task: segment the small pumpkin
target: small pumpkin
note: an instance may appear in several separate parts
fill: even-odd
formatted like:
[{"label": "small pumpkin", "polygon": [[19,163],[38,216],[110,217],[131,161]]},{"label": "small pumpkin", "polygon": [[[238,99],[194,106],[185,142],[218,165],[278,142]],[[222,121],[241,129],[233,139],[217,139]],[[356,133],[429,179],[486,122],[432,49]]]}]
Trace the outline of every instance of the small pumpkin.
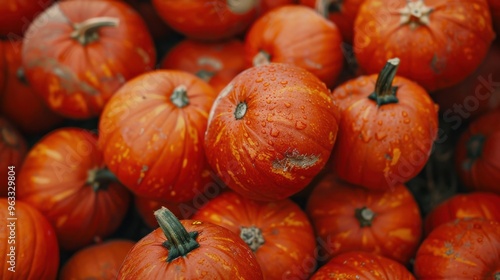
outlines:
[{"label": "small pumpkin", "polygon": [[325,176],[313,190],[307,202],[306,210],[318,236],[323,242],[323,252],[329,259],[345,252],[356,250],[369,252],[384,256],[406,265],[414,255],[419,245],[422,234],[422,219],[418,205],[409,190],[403,185],[398,185],[384,192],[372,190],[342,182],[331,173]]},{"label": "small pumpkin", "polygon": [[0,117],[0,170],[3,170],[0,174],[0,179],[4,187],[0,188],[0,197],[6,197],[7,195],[15,197],[16,195],[16,182],[17,176],[10,176],[9,172],[14,174],[18,173],[27,153],[27,144],[25,139],[20,133],[7,119]]},{"label": "small pumpkin", "polygon": [[422,87],[410,80],[396,75],[400,60],[396,58],[389,60],[384,68],[377,74],[362,76],[350,80],[336,88],[333,92],[333,98],[339,105],[341,109],[341,121],[339,127],[339,135],[333,153],[333,169],[341,180],[375,190],[387,190],[397,185],[404,184],[414,177],[422,170],[428,159],[438,130],[438,109],[429,95]]},{"label": "small pumpkin", "polygon": [[495,36],[492,27],[492,20],[487,0],[456,1],[452,0],[411,0],[407,1],[395,0],[365,0],[361,6],[354,25],[354,52],[360,67],[366,74],[376,73],[383,67],[387,60],[393,57],[401,57],[400,75],[416,82],[430,92],[457,84],[475,71],[483,60]]},{"label": "small pumpkin", "polygon": [[230,191],[221,194],[210,201],[195,213],[192,219],[205,221],[225,227],[241,237],[255,254],[262,270],[265,279],[285,279],[296,278],[305,279],[309,277],[315,268],[308,263],[315,258],[314,252],[316,247],[315,234],[307,216],[298,205],[288,199],[272,202],[261,202],[245,198],[234,192]]},{"label": "small pumpkin", "polygon": [[329,87],[333,86],[341,72],[343,64],[343,56],[341,46],[342,38],[339,30],[333,23],[324,18],[309,7],[298,5],[288,5],[276,8],[262,16],[253,23],[245,38],[245,49],[247,62],[251,65],[257,66],[272,62],[292,64],[310,71]]},{"label": "small pumpkin", "polygon": [[417,279],[498,279],[500,276],[500,224],[496,221],[487,220],[480,218],[474,218],[470,219],[459,219],[442,225],[433,230],[420,246],[416,256],[413,269]]},{"label": "small pumpkin", "polygon": [[333,258],[316,272],[310,279],[311,280],[342,279],[385,280],[415,280],[415,278],[408,270],[405,266],[393,260],[373,253],[365,252],[351,251],[339,255]]},{"label": "small pumpkin", "polygon": [[215,173],[229,188],[246,197],[257,200],[277,200],[286,198],[302,190],[324,167],[330,155],[337,136],[339,114],[337,105],[333,101],[327,88],[318,78],[304,69],[288,64],[272,63],[247,69],[234,78],[230,84],[220,92],[210,112],[204,144],[208,161]]},{"label": "small pumpkin", "polygon": [[438,205],[429,213],[426,215],[424,223],[425,234],[428,235],[433,230],[439,226],[457,219],[470,218],[483,218],[500,222],[500,196],[496,194],[485,192],[473,192],[471,193],[461,194],[456,194]]},{"label": "small pumpkin", "polygon": [[156,53],[153,41],[143,20],[138,13],[122,1],[86,0],[58,1],[35,18],[27,31],[22,50],[22,64],[27,80],[37,94],[41,96],[52,110],[68,118],[79,119],[87,119],[99,116],[104,106],[117,89],[130,79],[154,68],[156,61]]},{"label": "small pumpkin", "polygon": [[2,258],[2,279],[9,280],[42,279],[55,280],[57,276],[60,261],[59,256],[59,248],[54,229],[45,217],[36,209],[29,204],[15,199],[0,198],[0,217],[5,224],[0,228],[0,251]]},{"label": "small pumpkin", "polygon": [[16,40],[22,37],[35,17],[49,7],[54,1],[52,0],[35,1],[19,0],[4,0],[0,2],[0,13],[2,16],[0,19],[0,35],[10,40]]},{"label": "small pumpkin", "polygon": [[59,244],[62,249],[70,251],[76,250],[111,235],[121,223],[128,209],[130,198],[130,194],[127,189],[117,182],[115,176],[104,166],[102,151],[97,148],[97,136],[86,130],[72,127],[65,127],[50,132],[37,142],[28,153],[17,177],[17,199],[30,204],[42,212],[55,228]]},{"label": "small pumpkin", "polygon": [[467,189],[477,191],[488,191],[500,194],[500,188],[498,184],[500,180],[500,109],[481,116],[473,121],[460,136],[455,148],[455,166],[459,177]]},{"label": "small pumpkin", "polygon": [[241,280],[252,279],[259,280],[263,279],[262,272],[252,251],[238,236],[226,228],[207,222],[195,220],[178,220],[173,213],[163,207],[154,212],[160,227],[138,241],[124,259],[116,280],[135,279],[190,279],[194,280],[201,279]]},{"label": "small pumpkin", "polygon": [[59,280],[87,279],[102,280],[115,279],[123,261],[130,250],[135,244],[135,242],[130,240],[112,239],[96,244],[90,245],[81,249],[76,252],[69,258],[61,269]]}]

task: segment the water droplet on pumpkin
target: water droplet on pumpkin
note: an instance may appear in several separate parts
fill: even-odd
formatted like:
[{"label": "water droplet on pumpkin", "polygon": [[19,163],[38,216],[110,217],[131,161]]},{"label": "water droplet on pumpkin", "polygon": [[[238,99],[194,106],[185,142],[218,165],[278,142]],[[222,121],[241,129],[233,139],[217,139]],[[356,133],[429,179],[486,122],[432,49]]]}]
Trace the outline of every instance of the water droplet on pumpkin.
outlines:
[{"label": "water droplet on pumpkin", "polygon": [[274,76],[270,78],[271,81],[275,81],[276,79]]},{"label": "water droplet on pumpkin", "polygon": [[305,129],[307,126],[308,125],[300,121],[296,121],[295,126],[296,129],[301,130]]},{"label": "water droplet on pumpkin", "polygon": [[390,114],[393,118],[394,117],[396,116],[396,112],[390,112]]},{"label": "water droplet on pumpkin", "polygon": [[387,133],[380,131],[378,132],[376,132],[375,136],[376,140],[380,141],[386,138],[387,137]]},{"label": "water droplet on pumpkin", "polygon": [[404,118],[406,119],[403,119],[403,123],[408,124],[412,121],[408,118]]},{"label": "water droplet on pumpkin", "polygon": [[286,86],[288,82],[289,81],[280,81],[280,84],[284,86]]},{"label": "water droplet on pumpkin", "polygon": [[262,134],[266,134],[266,130],[264,129],[262,129],[261,132]]},{"label": "water droplet on pumpkin", "polygon": [[269,82],[265,82],[263,85],[265,87],[267,87],[271,84]]},{"label": "water droplet on pumpkin", "polygon": [[406,111],[402,111],[402,116],[406,118],[407,116],[408,118],[408,113]]},{"label": "water droplet on pumpkin", "polygon": [[483,242],[483,238],[481,237],[480,236],[477,240],[478,243],[482,243]]},{"label": "water droplet on pumpkin", "polygon": [[249,125],[251,124],[251,121],[250,120],[246,120],[246,124]]},{"label": "water droplet on pumpkin", "polygon": [[377,123],[378,125],[382,125],[383,124],[382,120],[378,120]]},{"label": "water droplet on pumpkin", "polygon": [[274,144],[272,140],[269,140],[267,141],[268,145],[273,146],[273,144]]},{"label": "water droplet on pumpkin", "polygon": [[244,137],[249,137],[248,133],[245,132],[244,135]]},{"label": "water droplet on pumpkin", "polygon": [[278,137],[280,133],[280,131],[274,128],[271,128],[270,133],[270,135],[274,137]]},{"label": "water droplet on pumpkin", "polygon": [[255,82],[258,83],[262,82],[263,80],[264,79],[260,77],[256,79]]},{"label": "water droplet on pumpkin", "polygon": [[286,108],[290,108],[291,107],[291,103],[287,102],[284,103],[284,104]]},{"label": "water droplet on pumpkin", "polygon": [[264,120],[262,123],[261,121],[261,126],[264,127],[266,127],[266,123],[267,124]]}]

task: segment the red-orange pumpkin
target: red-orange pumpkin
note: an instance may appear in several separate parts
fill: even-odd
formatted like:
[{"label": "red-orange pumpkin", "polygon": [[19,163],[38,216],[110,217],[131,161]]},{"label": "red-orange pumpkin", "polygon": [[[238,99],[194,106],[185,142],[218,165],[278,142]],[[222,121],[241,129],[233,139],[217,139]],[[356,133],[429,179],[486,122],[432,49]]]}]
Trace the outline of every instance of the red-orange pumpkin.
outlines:
[{"label": "red-orange pumpkin", "polygon": [[223,193],[210,201],[195,214],[192,219],[210,222],[225,227],[240,236],[255,254],[262,270],[265,279],[291,279],[295,278],[304,279],[308,278],[315,268],[315,251],[316,245],[314,232],[307,216],[298,205],[288,199],[272,202],[263,202],[247,199],[232,191]]},{"label": "red-orange pumpkin", "polygon": [[329,87],[333,86],[343,67],[343,56],[341,46],[342,38],[339,30],[333,23],[327,20],[310,8],[299,5],[289,5],[274,9],[261,17],[252,25],[245,38],[245,48],[247,63],[256,66],[272,62],[292,64],[304,68],[315,75]]},{"label": "red-orange pumpkin", "polygon": [[10,40],[16,40],[22,37],[24,33],[37,15],[50,6],[55,1],[51,0],[41,0],[37,1],[27,0],[2,0],[0,3],[0,20],[0,35]]},{"label": "red-orange pumpkin", "polygon": [[26,141],[16,128],[7,120],[0,116],[0,170],[2,171],[0,174],[0,182],[3,182],[0,191],[0,197],[11,196],[16,196],[16,188],[15,184],[17,176],[9,176],[9,170],[15,174],[18,173],[20,169],[27,152],[27,145]]},{"label": "red-orange pumpkin", "polygon": [[420,172],[428,160],[438,129],[438,109],[428,94],[422,87],[410,80],[396,75],[400,59],[395,58],[388,61],[386,66],[382,69],[379,75],[360,76],[341,85],[334,90],[333,97],[341,109],[341,121],[339,127],[339,134],[333,153],[333,169],[341,179],[351,183],[375,190],[387,190],[397,185],[406,183]]},{"label": "red-orange pumpkin", "polygon": [[211,279],[230,280],[263,279],[262,272],[252,251],[238,236],[226,228],[207,222],[195,220],[179,220],[167,209],[162,207],[162,208],[154,212],[160,227],[155,230],[137,242],[126,257],[120,269],[117,280],[156,279],[189,279],[194,280]]},{"label": "red-orange pumpkin", "polygon": [[420,84],[430,92],[457,84],[473,72],[483,60],[495,36],[492,27],[492,20],[487,0],[456,1],[452,0],[365,0],[361,6],[354,27],[354,51],[360,67],[368,74],[376,73],[383,67],[387,60],[393,57],[401,58],[401,65],[399,74]]},{"label": "red-orange pumpkin", "polygon": [[0,198],[0,218],[4,223],[0,228],[0,250],[2,266],[2,279],[9,280],[44,279],[51,280],[55,280],[57,275],[60,261],[59,256],[59,248],[54,229],[44,216],[36,209],[29,204],[15,199]]},{"label": "red-orange pumpkin", "polygon": [[230,188],[246,197],[257,200],[276,200],[288,197],[302,190],[324,167],[330,155],[337,136],[339,114],[337,105],[332,101],[329,91],[319,79],[306,70],[289,64],[273,63],[248,69],[236,76],[230,84],[220,92],[210,112],[204,145],[208,161],[215,172]]},{"label": "red-orange pumpkin", "polygon": [[177,202],[184,202],[192,199],[210,183],[211,178],[203,147],[203,138],[207,125],[208,113],[216,96],[212,87],[199,78],[187,72],[175,70],[157,70],[139,76],[128,82],[116,92],[104,109],[99,122],[99,144],[104,153],[104,159],[107,165],[120,181],[137,195],[155,199]]},{"label": "red-orange pumpkin", "polygon": [[141,16],[129,6],[121,1],[85,0],[59,1],[39,15],[30,26],[23,41],[22,62],[28,82],[38,94],[42,96],[51,109],[69,118],[84,119],[99,116],[108,99],[128,80],[142,73],[153,69],[156,62],[156,56],[153,41]]},{"label": "red-orange pumpkin", "polygon": [[62,268],[60,273],[59,280],[69,280],[82,279],[103,280],[116,279],[116,277],[123,261],[128,253],[135,244],[135,241],[127,240],[113,239],[103,242],[85,247],[74,253],[66,262]]},{"label": "red-orange pumpkin", "polygon": [[356,250],[370,252],[390,258],[407,265],[409,260],[413,257],[419,245],[422,234],[422,220],[418,205],[409,190],[403,185],[397,185],[391,190],[383,192],[370,190],[343,182],[335,178],[333,174],[329,174],[320,181],[311,194],[307,202],[306,210],[319,237],[324,242],[323,251],[329,259],[341,253]]},{"label": "red-orange pumpkin", "polygon": [[130,199],[130,194],[126,188],[116,182],[116,178],[105,168],[102,153],[97,146],[97,136],[83,129],[66,127],[53,131],[46,135],[31,149],[26,157],[18,176],[17,198],[34,206],[44,214],[55,228],[58,238],[60,247],[65,250],[76,250],[112,234],[118,227],[124,218],[128,208]]}]

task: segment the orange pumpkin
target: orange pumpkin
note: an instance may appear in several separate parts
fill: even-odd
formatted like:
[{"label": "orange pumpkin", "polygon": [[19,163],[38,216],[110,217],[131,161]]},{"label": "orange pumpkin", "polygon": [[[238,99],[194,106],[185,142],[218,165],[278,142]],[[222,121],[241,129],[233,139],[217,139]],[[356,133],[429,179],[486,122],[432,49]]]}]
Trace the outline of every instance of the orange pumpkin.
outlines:
[{"label": "orange pumpkin", "polygon": [[[16,182],[17,176],[10,176],[9,172],[15,174],[19,172],[27,152],[27,144],[25,139],[20,133],[9,121],[2,117],[0,117],[0,170],[3,170],[0,174],[0,182],[3,182],[3,187],[0,188],[0,197],[6,197],[7,195],[15,197],[16,195]],[[8,180],[11,179],[15,180]]]}]

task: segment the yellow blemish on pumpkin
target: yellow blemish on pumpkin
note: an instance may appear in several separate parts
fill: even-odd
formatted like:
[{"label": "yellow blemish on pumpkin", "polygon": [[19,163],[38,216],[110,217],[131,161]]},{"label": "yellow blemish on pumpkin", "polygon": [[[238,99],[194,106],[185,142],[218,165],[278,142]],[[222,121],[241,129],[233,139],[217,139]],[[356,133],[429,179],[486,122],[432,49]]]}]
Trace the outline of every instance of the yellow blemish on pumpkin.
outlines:
[{"label": "yellow blemish on pumpkin", "polygon": [[72,195],[74,192],[74,190],[72,189],[62,192],[57,194],[51,197],[51,200],[55,202],[61,201]]},{"label": "yellow blemish on pumpkin", "polygon": [[415,238],[413,235],[411,230],[407,228],[399,228],[401,229],[394,230],[388,233],[389,236],[391,237],[395,237],[405,241],[410,242],[415,240]]},{"label": "yellow blemish on pumpkin", "polygon": [[110,77],[112,76],[112,73],[109,67],[107,66],[109,65],[103,64],[101,65],[101,69],[102,69],[105,76]]},{"label": "yellow blemish on pumpkin", "polygon": [[283,221],[285,225],[290,226],[303,226],[304,224],[303,222],[296,220],[294,220],[294,218],[296,215],[296,213],[294,212],[290,212],[287,216]]},{"label": "yellow blemish on pumpkin", "polygon": [[52,159],[60,161],[64,159],[63,158],[62,156],[59,152],[49,149],[45,149],[44,154],[45,152],[46,156],[52,158]]},{"label": "yellow blemish on pumpkin", "polygon": [[397,163],[401,155],[401,150],[399,148],[395,148],[393,151],[392,159],[390,165],[393,166]]},{"label": "yellow blemish on pumpkin", "polygon": [[202,223],[202,221],[194,221],[193,220],[192,225],[201,225]]},{"label": "yellow blemish on pumpkin", "polygon": [[220,216],[216,214],[212,214],[211,216],[210,214],[210,220],[220,223],[221,221],[221,220]]},{"label": "yellow blemish on pumpkin", "polygon": [[89,71],[87,71],[86,70],[85,75],[90,83],[94,85],[98,85],[98,81],[96,77],[93,72]]},{"label": "yellow blemish on pumpkin", "polygon": [[183,159],[182,168],[185,168],[186,167],[188,163],[188,159],[186,158]]},{"label": "yellow blemish on pumpkin", "polygon": [[50,179],[49,179],[45,177],[38,177],[34,176],[36,177],[31,177],[31,181],[36,184],[46,184],[50,182]]},{"label": "yellow blemish on pumpkin", "polygon": [[288,252],[288,248],[287,247],[282,245],[283,244],[276,243],[275,246],[279,248],[285,252]]}]

